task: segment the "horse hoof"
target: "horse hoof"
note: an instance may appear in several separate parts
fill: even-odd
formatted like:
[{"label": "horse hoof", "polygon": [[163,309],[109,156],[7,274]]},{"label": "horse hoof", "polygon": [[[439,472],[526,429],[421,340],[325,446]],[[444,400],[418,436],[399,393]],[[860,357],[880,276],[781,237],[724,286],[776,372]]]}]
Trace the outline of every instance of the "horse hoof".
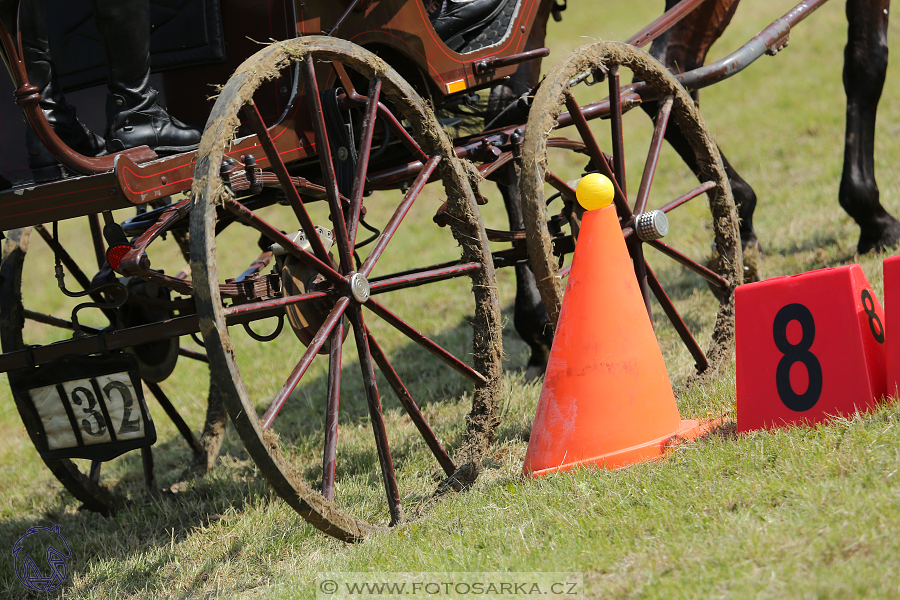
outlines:
[{"label": "horse hoof", "polygon": [[526,367],[525,376],[525,383],[532,383],[543,377],[546,369],[546,362],[540,365],[534,364],[530,364]]},{"label": "horse hoof", "polygon": [[880,227],[874,232],[861,231],[857,249],[858,254],[865,254],[872,251],[879,252],[891,247],[896,246],[900,240],[900,222],[886,214],[884,219],[879,223]]},{"label": "horse hoof", "polygon": [[743,283],[750,283],[760,281],[762,278],[759,268],[761,249],[759,242],[755,239],[749,241],[742,245],[743,266],[744,268],[743,279]]}]

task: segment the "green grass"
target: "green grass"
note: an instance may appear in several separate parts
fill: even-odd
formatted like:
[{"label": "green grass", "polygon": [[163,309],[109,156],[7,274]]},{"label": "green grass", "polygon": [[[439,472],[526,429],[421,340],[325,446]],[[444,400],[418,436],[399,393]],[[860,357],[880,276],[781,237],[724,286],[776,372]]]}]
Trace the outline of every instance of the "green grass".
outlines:
[{"label": "green grass", "polygon": [[[25,434],[8,391],[0,388],[0,466],[0,547],[8,549],[0,560],[0,598],[25,597],[8,551],[28,527],[60,525],[75,555],[59,598],[274,598],[315,597],[315,580],[324,572],[375,571],[582,572],[589,597],[656,598],[896,598],[900,593],[900,481],[900,425],[894,405],[822,426],[736,436],[725,434],[676,448],[667,459],[612,472],[587,469],[537,480],[519,477],[540,387],[521,380],[528,351],[512,330],[513,272],[497,274],[504,311],[505,370],[499,402],[503,419],[482,476],[471,490],[436,503],[426,501],[441,475],[389,391],[383,399],[408,525],[352,546],[332,540],[305,523],[270,489],[230,429],[217,467],[207,476],[158,501],[142,494],[140,459],[131,453],[104,467],[104,474],[136,502],[110,519],[82,511],[40,461]],[[765,57],[733,79],[703,91],[701,109],[714,136],[759,197],[756,225],[765,250],[761,269],[766,277],[859,262],[878,296],[882,298],[881,255],[855,256],[857,228],[836,203],[842,157],[844,105],[841,70],[846,25],[841,2],[824,6],[791,34],[791,46],[774,58]],[[387,519],[356,362],[344,364],[337,490],[342,507],[381,524]],[[458,448],[470,399],[466,387],[373,320],[376,334],[442,440]],[[550,23],[546,67],[590,39],[624,39],[656,16],[660,6],[644,3],[572,3],[561,24]],[[389,306],[462,355],[469,351],[465,322],[473,307],[464,290],[436,287],[392,295]],[[313,479],[320,451],[326,369],[317,363],[277,425],[294,460]],[[734,417],[734,367],[702,388],[684,385],[692,362],[662,325],[658,331],[683,417]],[[892,66],[879,109],[875,164],[884,205],[896,216],[900,211],[900,175],[894,167],[900,148],[900,78]],[[257,344],[238,332],[237,352],[261,404],[300,352],[288,335],[271,345]],[[432,189],[385,260],[395,265],[422,255],[437,259],[455,248],[445,229],[436,233],[430,219],[443,197]],[[196,428],[203,418],[208,375],[202,365],[182,360],[165,388]],[[713,60],[733,50],[791,7],[790,1],[742,4],[728,33],[710,55]],[[688,321],[708,329],[711,316],[704,284],[651,255],[651,266],[671,285]],[[29,259],[25,301],[64,315],[49,254],[36,239]],[[151,400],[160,435],[155,454],[162,486],[177,483],[188,459],[178,435]],[[673,216],[673,237],[701,256],[708,247],[708,215],[700,201]],[[662,158],[657,203],[693,184],[674,153],[667,150]],[[368,200],[373,222],[386,217],[397,192]],[[499,228],[504,219],[498,196],[489,190],[491,202],[483,208],[487,225]],[[637,165],[649,127],[635,110],[633,135]],[[152,258],[170,274],[183,266],[174,248]],[[25,331],[32,342],[49,342],[52,330],[36,326]],[[63,235],[77,241],[82,224],[63,223]],[[256,242],[234,230],[228,249]],[[350,336],[344,356],[356,354]],[[888,35],[900,35],[896,19]]]}]

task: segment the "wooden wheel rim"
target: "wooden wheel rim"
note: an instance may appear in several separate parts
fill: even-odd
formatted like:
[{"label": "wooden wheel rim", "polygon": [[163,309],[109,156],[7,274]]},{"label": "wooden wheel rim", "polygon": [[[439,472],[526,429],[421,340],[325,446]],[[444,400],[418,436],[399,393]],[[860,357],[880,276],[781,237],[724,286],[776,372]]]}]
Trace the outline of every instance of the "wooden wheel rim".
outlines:
[{"label": "wooden wheel rim", "polygon": [[239,111],[249,102],[260,83],[272,77],[288,65],[314,55],[315,59],[341,61],[363,74],[381,77],[382,93],[413,126],[425,152],[443,156],[438,169],[454,213],[463,220],[453,231],[462,248],[464,259],[480,262],[483,267],[472,275],[474,294],[476,298],[475,368],[486,376],[488,382],[476,387],[466,440],[460,454],[467,460],[478,462],[497,425],[494,394],[499,375],[500,347],[499,307],[485,233],[468,180],[468,175],[432,114],[415,92],[397,73],[375,55],[347,41],[328,37],[310,36],[277,43],[267,47],[245,61],[222,91],[214,107],[201,141],[193,186],[194,201],[191,216],[192,268],[200,325],[212,368],[216,372],[232,419],[249,453],[277,493],[305,519],[324,532],[344,541],[357,541],[380,529],[347,513],[308,485],[301,476],[284,458],[276,434],[263,428],[236,364],[225,322],[225,309],[219,301],[219,286],[215,255],[215,208],[229,195],[218,174],[224,151],[239,122]]},{"label": "wooden wheel rim", "polygon": [[697,158],[702,178],[714,182],[710,200],[716,244],[723,268],[719,274],[728,282],[729,290],[721,297],[711,338],[706,355],[709,362],[709,372],[714,372],[731,354],[734,338],[734,314],[733,289],[742,282],[743,269],[737,215],[731,190],[718,149],[690,95],[663,65],[647,53],[627,44],[616,42],[596,42],[577,49],[568,57],[554,66],[541,84],[532,106],[524,138],[520,185],[523,197],[523,211],[529,256],[541,296],[552,322],[556,323],[562,302],[563,290],[546,223],[547,219],[544,192],[544,173],[547,166],[547,138],[554,134],[558,118],[565,108],[564,98],[571,88],[570,81],[579,74],[601,67],[623,66],[632,71],[637,79],[647,82],[660,96],[672,96],[674,100],[671,117],[687,138]]}]

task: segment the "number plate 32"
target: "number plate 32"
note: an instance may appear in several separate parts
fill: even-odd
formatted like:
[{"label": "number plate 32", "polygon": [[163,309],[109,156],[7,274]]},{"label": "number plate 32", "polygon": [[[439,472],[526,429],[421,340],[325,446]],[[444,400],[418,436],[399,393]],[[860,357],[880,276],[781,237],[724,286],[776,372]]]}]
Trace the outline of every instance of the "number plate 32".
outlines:
[{"label": "number plate 32", "polygon": [[45,458],[84,458],[94,460],[108,460],[129,450],[154,443],[156,438],[155,430],[144,400],[135,362],[128,354],[112,358],[92,357],[68,357],[16,377],[13,386],[17,403],[38,449]]}]

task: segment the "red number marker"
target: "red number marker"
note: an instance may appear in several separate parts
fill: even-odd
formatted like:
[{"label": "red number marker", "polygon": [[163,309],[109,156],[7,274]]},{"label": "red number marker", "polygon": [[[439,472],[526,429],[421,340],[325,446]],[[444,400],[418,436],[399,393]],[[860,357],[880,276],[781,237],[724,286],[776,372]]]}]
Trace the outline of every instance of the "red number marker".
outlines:
[{"label": "red number marker", "polygon": [[[858,264],[831,269],[825,269],[794,276],[776,278],[739,287],[736,292],[737,397],[737,429],[741,431],[782,426],[794,423],[815,423],[836,415],[847,415],[873,406],[886,395],[884,313]],[[900,286],[900,266],[899,262],[897,285]]]}]

